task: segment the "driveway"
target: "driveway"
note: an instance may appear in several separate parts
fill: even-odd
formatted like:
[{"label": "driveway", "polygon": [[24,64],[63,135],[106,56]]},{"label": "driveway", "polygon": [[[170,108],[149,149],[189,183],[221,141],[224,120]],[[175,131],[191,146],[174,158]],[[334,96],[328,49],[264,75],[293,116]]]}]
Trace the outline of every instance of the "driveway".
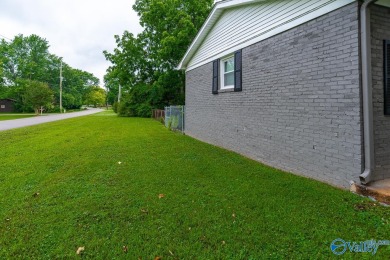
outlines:
[{"label": "driveway", "polygon": [[90,108],[90,109],[83,111],[79,112],[75,112],[63,114],[46,114],[42,116],[38,116],[29,118],[17,119],[12,120],[0,121],[0,131],[24,127],[34,125],[61,120],[77,117],[89,115],[103,111],[105,110],[94,108]]}]

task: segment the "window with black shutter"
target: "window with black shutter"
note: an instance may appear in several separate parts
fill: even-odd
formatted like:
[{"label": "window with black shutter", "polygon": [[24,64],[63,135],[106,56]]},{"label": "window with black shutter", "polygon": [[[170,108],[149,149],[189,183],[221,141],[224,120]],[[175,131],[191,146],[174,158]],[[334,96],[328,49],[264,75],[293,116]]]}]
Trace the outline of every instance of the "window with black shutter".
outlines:
[{"label": "window with black shutter", "polygon": [[242,91],[242,49],[213,62],[213,71],[212,94],[218,94],[218,92],[228,92],[233,91],[237,92]]},{"label": "window with black shutter", "polygon": [[384,114],[386,115],[390,115],[390,40],[385,40],[384,43]]},{"label": "window with black shutter", "polygon": [[219,60],[215,60],[213,63],[213,72],[212,89],[212,94],[218,94],[219,84]]},{"label": "window with black shutter", "polygon": [[242,51],[240,50],[235,52],[234,59],[235,72],[234,73],[234,91],[237,92],[242,91]]}]

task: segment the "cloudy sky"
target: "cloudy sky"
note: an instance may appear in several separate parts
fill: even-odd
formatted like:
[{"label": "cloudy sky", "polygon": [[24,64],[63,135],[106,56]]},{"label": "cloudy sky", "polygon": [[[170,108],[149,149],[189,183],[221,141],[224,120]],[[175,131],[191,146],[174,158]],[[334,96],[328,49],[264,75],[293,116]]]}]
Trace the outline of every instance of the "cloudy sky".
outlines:
[{"label": "cloudy sky", "polygon": [[50,52],[60,57],[68,64],[74,68],[84,70],[92,73],[100,79],[102,86],[104,73],[110,64],[106,61],[102,53],[105,50],[112,51],[116,47],[114,35],[121,35],[125,29],[135,34],[142,31],[137,14],[132,9],[135,0],[19,0],[0,0],[0,37],[6,37],[11,39],[18,34],[22,34],[25,36],[36,34],[48,41],[50,45]]}]

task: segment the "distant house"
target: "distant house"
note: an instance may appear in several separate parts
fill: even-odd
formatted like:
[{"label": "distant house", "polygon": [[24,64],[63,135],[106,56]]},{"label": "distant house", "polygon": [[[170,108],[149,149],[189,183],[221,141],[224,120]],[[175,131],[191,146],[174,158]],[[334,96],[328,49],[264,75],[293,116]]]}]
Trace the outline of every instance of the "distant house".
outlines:
[{"label": "distant house", "polygon": [[390,178],[390,0],[295,0],[227,0],[216,2],[212,11],[180,63],[179,68],[186,71],[186,134],[215,145],[227,148],[269,165],[346,188],[351,180],[365,184],[375,180]]},{"label": "distant house", "polygon": [[11,99],[0,99],[0,113],[10,113],[14,112],[14,106],[15,100]]}]

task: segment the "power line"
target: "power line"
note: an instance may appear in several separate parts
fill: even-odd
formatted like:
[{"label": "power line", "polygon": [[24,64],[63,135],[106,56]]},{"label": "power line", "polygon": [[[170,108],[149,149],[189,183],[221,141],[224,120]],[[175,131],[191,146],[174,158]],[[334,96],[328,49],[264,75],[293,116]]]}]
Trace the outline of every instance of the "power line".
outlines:
[{"label": "power line", "polygon": [[13,40],[9,38],[1,34],[0,33],[0,37],[8,41],[12,41]]}]

